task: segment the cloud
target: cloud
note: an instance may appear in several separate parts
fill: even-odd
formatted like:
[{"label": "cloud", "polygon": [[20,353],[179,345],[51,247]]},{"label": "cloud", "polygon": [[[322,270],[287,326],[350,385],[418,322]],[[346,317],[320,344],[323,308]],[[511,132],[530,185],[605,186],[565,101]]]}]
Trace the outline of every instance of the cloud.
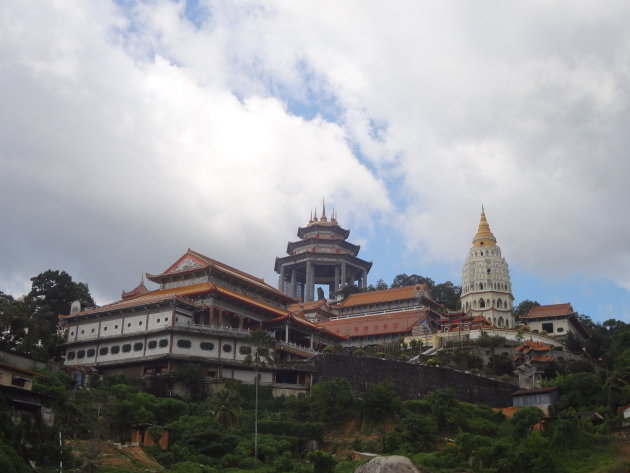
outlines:
[{"label": "cloud", "polygon": [[477,226],[479,208],[484,202],[492,225],[509,259],[537,275],[554,276],[581,273],[611,278],[626,288],[630,247],[621,236],[629,233],[630,225],[622,216],[630,201],[625,182],[630,166],[626,157],[629,141],[627,132],[630,36],[623,20],[630,7],[620,1],[595,6],[589,2],[516,4],[408,2],[392,6],[378,2],[331,2],[312,6],[281,1],[266,3],[269,14],[240,17],[239,30],[248,32],[239,41],[239,51],[266,66],[266,73],[299,90],[298,64],[307,63],[323,89],[332,90],[343,111],[341,122],[366,159],[387,182],[403,179],[398,223],[410,248],[423,260],[461,261]]},{"label": "cloud", "polygon": [[1,210],[6,226],[1,255],[0,289],[16,292],[27,278],[50,267],[64,269],[98,289],[101,302],[136,284],[134,273],[161,271],[188,246],[259,275],[273,279],[272,262],[323,196],[338,209],[342,222],[377,255],[380,242],[372,240],[374,222],[395,222],[386,238],[399,235],[404,242],[404,259],[453,265],[462,261],[476,229],[481,203],[509,263],[546,278],[581,274],[609,278],[629,290],[630,224],[624,216],[630,205],[625,176],[630,172],[628,123],[629,119],[630,33],[624,23],[630,9],[625,2],[474,2],[398,2],[303,2],[254,0],[243,2],[205,1],[192,11],[182,2],[111,2],[2,5],[0,12],[0,82],[7,100],[0,114]]},{"label": "cloud", "polygon": [[[197,31],[181,17],[181,9],[167,2],[154,10],[143,6],[133,15],[141,15],[142,30],[135,32],[122,11],[115,7],[71,6],[60,3],[46,6],[15,6],[3,15],[2,67],[1,86],[9,95],[2,117],[1,183],[4,197],[0,206],[6,222],[0,279],[4,292],[24,291],[27,278],[50,267],[68,270],[77,280],[87,280],[101,303],[116,297],[118,291],[136,284],[142,271],[159,272],[189,246],[261,276],[272,274],[273,254],[283,255],[285,241],[293,235],[298,224],[306,224],[309,212],[325,196],[344,215],[343,209],[360,209],[350,218],[390,209],[385,185],[354,156],[344,128],[319,117],[307,120],[290,113],[279,99],[253,91],[239,96],[225,84],[231,75],[219,31]],[[213,66],[211,71],[202,67],[205,56]],[[186,50],[176,46],[185,40]],[[35,28],[46,23],[51,28]]]}]

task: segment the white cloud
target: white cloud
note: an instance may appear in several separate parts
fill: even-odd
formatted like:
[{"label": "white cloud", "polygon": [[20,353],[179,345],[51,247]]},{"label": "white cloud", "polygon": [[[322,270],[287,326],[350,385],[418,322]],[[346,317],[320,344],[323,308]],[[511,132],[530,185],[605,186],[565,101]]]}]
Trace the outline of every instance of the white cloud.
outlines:
[{"label": "white cloud", "polygon": [[[610,278],[627,289],[630,257],[627,186],[630,58],[630,33],[625,24],[630,8],[625,2],[397,2],[301,2],[270,0],[258,2],[201,2],[206,15],[194,24],[185,18],[184,4],[162,1],[139,3],[123,11],[113,3],[24,3],[0,6],[0,86],[9,93],[0,116],[0,181],[4,196],[0,210],[14,224],[5,239],[0,287],[16,287],[15,273],[27,277],[41,270],[59,266],[102,290],[105,299],[135,271],[157,271],[188,246],[258,274],[271,276],[272,256],[284,254],[284,245],[322,196],[338,207],[344,226],[355,229],[354,235],[369,235],[377,212],[394,219],[418,259],[461,263],[477,225],[482,202],[508,261],[542,276],[586,273]],[[309,110],[304,119],[294,113],[299,107]],[[378,242],[366,241],[372,251]]]},{"label": "white cloud", "polygon": [[[173,5],[165,4],[155,10],[144,9],[142,32],[126,31],[124,39],[116,32],[127,29],[119,11],[110,7],[97,12],[59,6],[48,10],[7,11],[3,16],[4,40],[0,49],[3,64],[2,87],[11,97],[4,108],[0,179],[5,197],[0,205],[3,215],[11,222],[3,251],[2,287],[17,288],[8,278],[18,273],[24,279],[50,267],[66,269],[79,280],[87,279],[102,302],[112,298],[123,284],[136,284],[135,271],[159,272],[189,246],[264,277],[272,272],[273,254],[282,255],[287,238],[293,237],[297,224],[306,224],[309,210],[324,196],[341,209],[359,208],[353,218],[390,208],[384,185],[352,154],[344,128],[317,117],[309,121],[292,115],[278,99],[253,92],[239,99],[225,83],[231,71],[224,64],[227,53],[213,44],[213,32],[195,32]],[[213,70],[198,69],[207,51]],[[52,26],[31,34],[31,30],[44,22]],[[22,27],[15,27],[16,18],[28,18]],[[138,52],[155,49],[149,59]],[[178,46],[180,40],[186,41],[186,50]]]}]

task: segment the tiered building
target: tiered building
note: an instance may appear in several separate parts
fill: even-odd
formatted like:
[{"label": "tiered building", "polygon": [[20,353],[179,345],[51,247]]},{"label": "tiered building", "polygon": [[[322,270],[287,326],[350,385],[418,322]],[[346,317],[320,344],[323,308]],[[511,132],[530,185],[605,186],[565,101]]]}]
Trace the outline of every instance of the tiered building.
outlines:
[{"label": "tiered building", "polygon": [[463,311],[470,312],[476,316],[482,316],[492,325],[502,328],[515,328],[515,321],[513,313],[513,299],[509,270],[506,260],[501,256],[501,249],[497,246],[495,237],[491,231],[482,207],[481,217],[478,230],[472,241],[472,245],[462,271],[461,296],[461,306]]},{"label": "tiered building", "polygon": [[355,284],[361,289],[367,287],[367,275],[373,263],[361,259],[357,256],[361,247],[347,241],[350,231],[341,227],[334,212],[329,221],[326,215],[326,208],[324,203],[321,217],[317,218],[317,213],[312,215],[307,226],[299,228],[297,234],[300,240],[287,243],[287,256],[276,258],[274,270],[280,275],[278,289],[292,297],[297,298],[304,303],[323,298],[323,290],[317,295],[315,288],[319,285],[327,286],[329,299],[333,299],[346,286]]}]

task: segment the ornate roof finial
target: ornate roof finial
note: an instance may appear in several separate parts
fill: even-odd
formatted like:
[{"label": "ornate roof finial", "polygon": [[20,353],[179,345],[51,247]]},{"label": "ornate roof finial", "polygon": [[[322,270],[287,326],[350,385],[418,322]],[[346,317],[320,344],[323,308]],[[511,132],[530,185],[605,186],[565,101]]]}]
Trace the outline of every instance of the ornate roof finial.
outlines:
[{"label": "ornate roof finial", "polygon": [[317,212],[316,207],[314,211],[313,222],[318,222]]},{"label": "ornate roof finial", "polygon": [[309,220],[309,222],[307,223],[312,224],[313,224],[313,211],[311,209]]},{"label": "ornate roof finial", "polygon": [[323,205],[322,210],[322,214],[320,220],[320,222],[327,222],[326,212],[325,201],[323,197],[322,199]]},{"label": "ornate roof finial", "polygon": [[337,222],[337,216],[334,208],[333,208],[331,220],[331,222],[336,224]]}]

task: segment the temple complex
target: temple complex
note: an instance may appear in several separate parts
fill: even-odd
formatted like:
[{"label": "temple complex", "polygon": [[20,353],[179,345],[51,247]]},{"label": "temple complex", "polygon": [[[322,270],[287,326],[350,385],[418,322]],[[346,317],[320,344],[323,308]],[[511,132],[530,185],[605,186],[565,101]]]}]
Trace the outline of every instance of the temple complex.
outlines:
[{"label": "temple complex", "polygon": [[[209,380],[231,378],[252,382],[255,371],[244,362],[252,349],[247,342],[249,331],[263,328],[276,337],[275,351],[277,359],[287,361],[312,357],[326,345],[337,343],[342,338],[305,319],[293,316],[286,306],[295,302],[292,298],[258,278],[189,249],[185,254],[163,272],[158,274],[146,274],[149,280],[159,285],[158,289],[150,291],[142,284],[132,291],[124,292],[120,301],[98,307],[80,309],[60,317],[65,344],[65,366],[97,368],[104,376],[120,373],[135,379],[169,372],[186,362],[195,362],[202,367],[204,378]],[[294,372],[289,376],[281,371],[281,383],[308,383],[308,377],[303,373]],[[261,383],[277,384],[276,372],[271,369],[262,369]]]},{"label": "temple complex", "polygon": [[496,245],[496,239],[491,231],[482,207],[481,217],[478,230],[472,241],[472,245],[462,271],[461,296],[461,306],[463,311],[470,312],[475,316],[482,316],[492,325],[502,328],[514,328],[513,302],[514,298],[511,291],[511,284],[508,266],[506,260],[502,257],[500,248]]},{"label": "temple complex", "polygon": [[317,211],[311,215],[307,226],[298,228],[297,236],[301,239],[287,244],[287,256],[276,258],[274,270],[279,274],[279,290],[303,302],[310,302],[324,297],[323,290],[316,295],[316,286],[326,286],[328,290],[328,299],[334,299],[345,286],[356,284],[360,289],[367,288],[367,275],[373,263],[358,258],[360,247],[347,241],[350,231],[341,227],[334,212],[329,220],[326,214],[326,208],[324,202],[321,217],[317,218]]}]

